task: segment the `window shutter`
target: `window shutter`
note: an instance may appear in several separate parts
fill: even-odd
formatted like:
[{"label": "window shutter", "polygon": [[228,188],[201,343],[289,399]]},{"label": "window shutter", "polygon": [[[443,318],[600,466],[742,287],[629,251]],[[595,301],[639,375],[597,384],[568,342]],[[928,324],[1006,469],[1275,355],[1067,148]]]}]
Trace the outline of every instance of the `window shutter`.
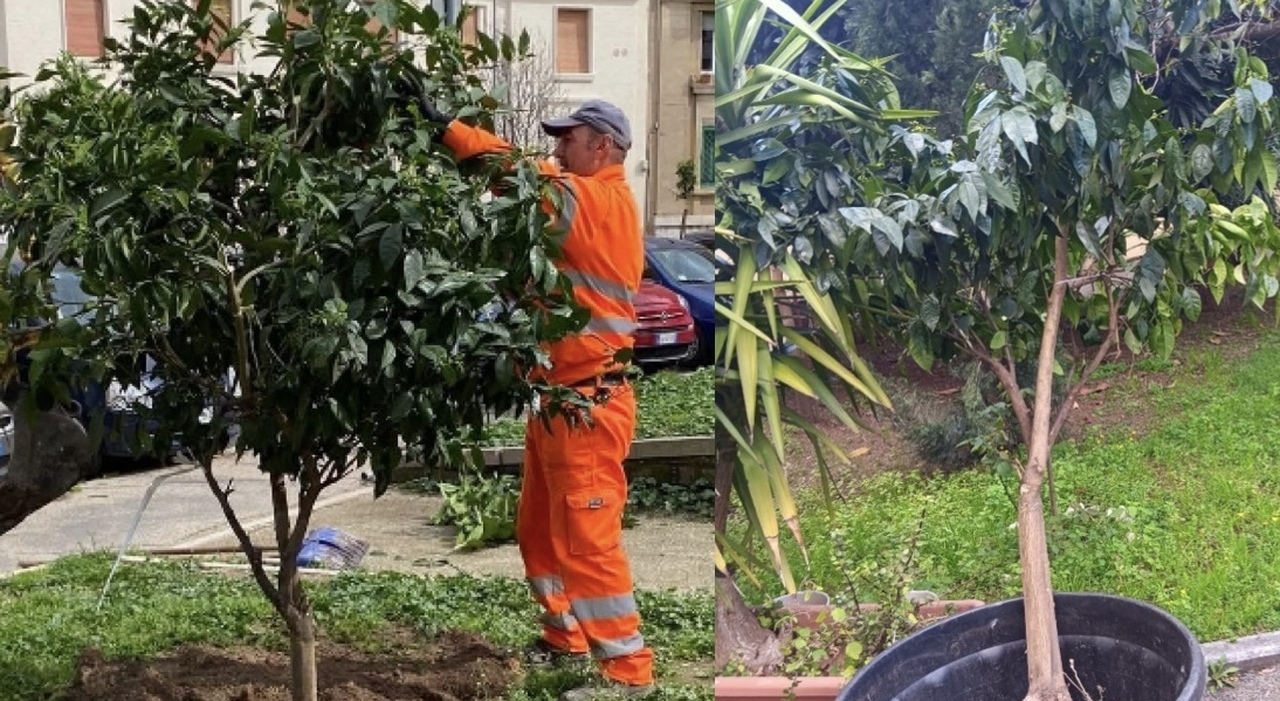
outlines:
[{"label": "window shutter", "polygon": [[703,125],[702,130],[700,156],[700,173],[699,182],[702,187],[715,187],[715,163],[716,129],[714,125]]},{"label": "window shutter", "polygon": [[589,9],[558,9],[556,27],[556,73],[570,74],[590,72],[590,62]]},{"label": "window shutter", "polygon": [[[231,4],[232,0],[212,0],[210,4],[210,14],[218,18],[229,27],[234,19]],[[223,36],[223,31],[215,26],[211,36],[211,42],[201,46],[205,51],[210,52],[214,49],[214,43]],[[219,63],[232,63],[234,59],[232,49],[226,49],[217,59]],[[199,0],[192,0],[192,5],[196,4]]]},{"label": "window shutter", "polygon": [[66,35],[66,48],[72,55],[97,58],[103,56],[103,39],[105,31],[103,0],[64,0],[64,20]]},{"label": "window shutter", "polygon": [[482,7],[471,5],[464,5],[465,14],[461,26],[461,38],[464,45],[477,45],[478,41],[477,35],[480,30],[480,18]]}]

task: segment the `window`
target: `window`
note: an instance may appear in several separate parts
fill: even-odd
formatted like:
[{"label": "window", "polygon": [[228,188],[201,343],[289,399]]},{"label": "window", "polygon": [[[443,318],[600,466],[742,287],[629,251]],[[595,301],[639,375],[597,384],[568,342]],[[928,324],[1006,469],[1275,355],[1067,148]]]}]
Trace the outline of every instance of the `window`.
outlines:
[{"label": "window", "polygon": [[[365,24],[365,29],[370,33],[375,35],[384,28],[380,20],[372,18]],[[397,28],[393,28],[384,41],[393,45],[399,44],[399,32]],[[374,0],[360,0],[365,6],[366,10],[372,12],[374,3]]]},{"label": "window", "polygon": [[703,125],[701,135],[701,146],[699,183],[701,187],[706,188],[715,187],[715,161],[716,129],[714,125]]},{"label": "window", "polygon": [[590,11],[586,9],[574,9],[558,8],[556,18],[555,50],[556,72],[560,74],[584,74],[591,72],[590,57]]},{"label": "window", "polygon": [[[289,30],[290,32],[311,27],[313,23],[310,14],[301,12],[296,6],[291,8],[287,20],[294,27]],[[378,19],[371,17],[365,25],[365,30],[372,34],[378,33],[382,29],[382,24]],[[399,29],[394,29],[386,39],[390,44],[399,44]],[[372,9],[373,0],[361,0],[367,9]]]},{"label": "window", "polygon": [[[210,14],[226,25],[230,26],[234,19],[231,4],[232,0],[211,0],[210,5]],[[211,51],[214,47],[213,43],[222,37],[223,31],[215,26],[211,37],[213,41],[203,47],[207,51]],[[233,50],[229,48],[221,53],[217,59],[219,63],[233,63]],[[198,0],[193,0],[193,5],[198,3]]]},{"label": "window", "polygon": [[464,14],[462,19],[461,30],[461,39],[464,44],[475,46],[478,42],[478,34],[483,31],[484,20],[483,13],[483,7],[472,5],[464,5],[463,10]]},{"label": "window", "polygon": [[104,54],[103,40],[105,33],[104,10],[104,0],[63,0],[66,48],[72,55],[98,58]]},{"label": "window", "polygon": [[700,68],[703,73],[714,73],[714,32],[715,16],[713,12],[701,12],[701,55]]}]

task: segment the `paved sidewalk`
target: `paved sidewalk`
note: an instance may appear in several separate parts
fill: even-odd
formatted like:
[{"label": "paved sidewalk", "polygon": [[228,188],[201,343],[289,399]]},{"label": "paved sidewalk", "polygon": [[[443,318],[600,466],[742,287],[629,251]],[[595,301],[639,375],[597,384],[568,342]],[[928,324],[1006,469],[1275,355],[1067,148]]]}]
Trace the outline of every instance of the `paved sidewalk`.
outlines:
[{"label": "paved sidewalk", "polygon": [[[20,562],[37,561],[85,551],[119,549],[136,517],[146,491],[159,476],[170,475],[157,487],[141,518],[132,547],[172,547],[219,536],[228,529],[220,507],[200,471],[177,466],[128,473],[83,482],[66,495],[28,517],[22,524],[0,536],[0,575],[17,569]],[[272,511],[267,477],[250,458],[237,464],[232,453],[215,459],[215,472],[223,483],[233,479],[232,506],[245,524],[252,528],[268,519]],[[352,474],[325,492],[321,503],[335,503],[371,490],[356,474]]]},{"label": "paved sidewalk", "polygon": [[1239,675],[1234,686],[1215,690],[1211,689],[1207,697],[1212,701],[1280,701],[1280,668],[1273,667],[1253,672],[1244,672]]},{"label": "paved sidewalk", "polygon": [[[22,563],[41,562],[84,551],[117,551],[134,521],[145,493],[157,478],[166,475],[144,511],[130,549],[212,547],[238,548],[237,542],[200,471],[164,468],[89,480],[0,537],[0,575],[14,571]],[[362,481],[357,470],[323,493],[309,527],[334,527],[368,542],[370,550],[359,565],[364,570],[391,570],[424,575],[462,573],[524,578],[518,548],[511,544],[465,552],[454,550],[454,528],[429,524],[443,502],[440,498],[393,488],[375,500],[372,483]],[[631,561],[637,588],[711,591],[713,581],[710,556],[713,539],[712,522],[641,514],[639,526],[624,530],[623,541]],[[218,458],[214,468],[222,483],[234,479],[231,502],[254,543],[273,545],[268,480],[249,457],[238,465],[230,455]],[[216,557],[226,562],[244,561],[235,551]]]}]

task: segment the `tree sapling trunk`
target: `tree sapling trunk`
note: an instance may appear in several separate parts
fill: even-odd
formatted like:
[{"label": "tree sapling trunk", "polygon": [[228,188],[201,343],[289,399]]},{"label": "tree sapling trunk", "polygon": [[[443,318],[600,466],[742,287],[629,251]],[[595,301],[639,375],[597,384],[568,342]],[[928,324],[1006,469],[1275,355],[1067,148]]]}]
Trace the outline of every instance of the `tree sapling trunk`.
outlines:
[{"label": "tree sapling trunk", "polygon": [[1027,464],[1023,472],[1018,501],[1019,558],[1021,563],[1026,625],[1029,689],[1025,701],[1070,701],[1062,665],[1054,607],[1045,528],[1043,500],[1041,490],[1046,474],[1051,445],[1050,441],[1053,371],[1057,337],[1067,285],[1068,240],[1064,229],[1057,233],[1055,244],[1055,275],[1042,334]]}]

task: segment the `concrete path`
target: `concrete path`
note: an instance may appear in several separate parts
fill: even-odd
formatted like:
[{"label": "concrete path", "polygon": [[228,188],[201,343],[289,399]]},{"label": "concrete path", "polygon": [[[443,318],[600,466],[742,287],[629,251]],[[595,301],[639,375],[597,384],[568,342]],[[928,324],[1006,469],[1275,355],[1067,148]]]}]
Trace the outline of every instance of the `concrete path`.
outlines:
[{"label": "concrete path", "polygon": [[1210,701],[1280,701],[1280,670],[1274,667],[1253,672],[1246,672],[1239,675],[1235,682],[1234,687],[1226,687],[1210,691],[1207,697]]},{"label": "concrete path", "polygon": [[[0,575],[16,570],[20,563],[42,562],[82,551],[118,550],[134,520],[143,497],[157,477],[169,475],[155,491],[142,517],[130,549],[208,547],[239,547],[200,471],[162,468],[91,480],[38,512],[0,538]],[[512,544],[463,552],[454,549],[454,528],[429,524],[443,502],[437,497],[393,488],[375,500],[372,486],[355,472],[325,492],[312,517],[311,528],[334,527],[369,543],[369,551],[359,566],[366,570],[391,570],[424,575],[462,573],[524,578],[518,547]],[[711,564],[713,533],[711,521],[640,514],[640,524],[623,532],[637,588],[711,591],[713,580]],[[254,543],[274,545],[267,478],[249,458],[238,464],[228,455],[214,464],[221,481],[235,479],[231,501]],[[216,559],[244,562],[237,552]]]},{"label": "concrete path", "polygon": [[[200,471],[180,466],[134,472],[87,481],[31,516],[17,527],[0,536],[0,574],[16,570],[21,562],[38,561],[86,551],[116,549],[123,543],[149,487],[157,478],[168,475],[154,492],[140,520],[132,547],[168,547],[192,544],[219,537],[228,528],[220,507]],[[215,459],[215,472],[223,484],[232,479],[234,489],[230,501],[243,522],[251,528],[266,521],[271,513],[270,494],[266,476],[250,458],[236,464],[233,454]],[[325,492],[322,503],[337,503],[371,490],[355,473]]]}]

